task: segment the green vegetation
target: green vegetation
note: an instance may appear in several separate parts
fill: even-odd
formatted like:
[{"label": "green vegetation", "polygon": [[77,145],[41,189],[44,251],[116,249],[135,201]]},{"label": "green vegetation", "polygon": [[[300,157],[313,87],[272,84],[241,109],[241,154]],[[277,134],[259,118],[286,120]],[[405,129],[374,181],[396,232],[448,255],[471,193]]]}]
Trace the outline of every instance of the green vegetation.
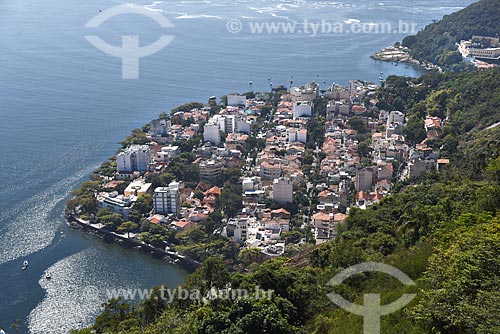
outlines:
[{"label": "green vegetation", "polygon": [[400,110],[406,113],[409,118],[409,126],[405,131],[412,141],[417,141],[422,138],[421,128],[418,124],[422,122],[423,117],[427,115],[449,118],[444,127],[442,141],[447,135],[454,136],[459,136],[474,130],[481,129],[500,121],[500,115],[498,111],[500,107],[500,68],[485,71],[466,73],[449,73],[443,74],[431,73],[415,79],[410,79],[392,76],[388,78],[384,89],[380,91],[379,96],[380,101],[377,107],[387,110]]},{"label": "green vegetation", "polygon": [[187,112],[193,109],[197,109],[205,107],[203,103],[195,102],[190,102],[177,107],[171,110],[171,114],[173,114],[180,111]]},{"label": "green vegetation", "polygon": [[[483,72],[438,75],[430,74],[419,79],[389,78],[387,87],[379,93],[379,100],[389,107],[405,111],[413,124],[408,133],[416,143],[422,137],[418,125],[427,114],[449,117],[436,143],[452,156],[452,162],[445,172],[427,175],[419,184],[412,185],[364,210],[352,208],[345,223],[339,227],[336,239],[312,250],[308,248],[292,258],[278,258],[259,265],[260,256],[250,251],[240,253],[237,257],[242,265],[228,272],[227,259],[237,255],[232,244],[202,238],[218,227],[217,223],[233,203],[229,195],[220,198],[218,209],[202,228],[180,233],[176,238],[191,242],[190,251],[194,254],[205,254],[206,260],[184,285],[185,289],[198,289],[203,294],[214,288],[247,289],[254,292],[256,287],[273,293],[263,298],[252,295],[232,301],[216,298],[204,301],[175,299],[171,304],[153,296],[139,305],[130,305],[121,300],[109,300],[94,326],[74,333],[162,333],[197,333],[201,334],[224,333],[318,333],[362,333],[362,319],[335,306],[326,296],[330,290],[326,283],[344,268],[365,261],[378,261],[393,265],[409,275],[417,284],[417,289],[405,286],[383,274],[358,274],[334,290],[349,300],[362,305],[364,293],[381,293],[383,305],[395,300],[403,293],[417,293],[417,297],[404,309],[382,318],[382,333],[407,333],[476,334],[499,333],[498,308],[500,281],[500,127],[484,128],[499,121],[499,69]],[[287,237],[297,239],[300,235],[292,232]],[[224,255],[213,255],[218,246]],[[317,129],[319,138],[320,127],[313,124],[310,129]],[[299,197],[308,195],[301,191]]]},{"label": "green vegetation", "polygon": [[474,35],[481,35],[495,37],[500,31],[500,22],[498,12],[498,8],[500,8],[500,0],[480,0],[464,9],[449,15],[443,17],[443,19],[427,26],[415,35],[409,36],[403,39],[402,45],[410,48],[410,53],[412,57],[418,60],[430,62],[454,70],[460,70],[464,68],[466,64],[460,64],[462,60],[455,44],[461,40],[468,40]]}]

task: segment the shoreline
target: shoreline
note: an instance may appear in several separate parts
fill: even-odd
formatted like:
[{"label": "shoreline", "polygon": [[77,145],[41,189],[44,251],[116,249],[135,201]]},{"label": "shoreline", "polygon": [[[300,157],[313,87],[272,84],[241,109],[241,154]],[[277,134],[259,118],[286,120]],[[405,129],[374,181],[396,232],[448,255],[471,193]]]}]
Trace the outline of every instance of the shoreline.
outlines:
[{"label": "shoreline", "polygon": [[184,255],[158,248],[152,246],[113,232],[107,231],[81,219],[72,214],[65,214],[65,220],[70,227],[98,237],[102,239],[106,242],[114,243],[128,249],[142,252],[167,261],[171,264],[178,264],[189,270],[194,270],[198,268],[200,264],[199,262]]},{"label": "shoreline", "polygon": [[371,58],[378,61],[388,62],[401,63],[411,64],[419,67],[425,70],[430,71],[436,70],[442,74],[443,70],[440,66],[426,62],[422,62],[418,60],[413,58],[410,54],[408,48],[400,46],[399,47],[393,46],[391,47],[383,48],[383,49],[369,56]]}]

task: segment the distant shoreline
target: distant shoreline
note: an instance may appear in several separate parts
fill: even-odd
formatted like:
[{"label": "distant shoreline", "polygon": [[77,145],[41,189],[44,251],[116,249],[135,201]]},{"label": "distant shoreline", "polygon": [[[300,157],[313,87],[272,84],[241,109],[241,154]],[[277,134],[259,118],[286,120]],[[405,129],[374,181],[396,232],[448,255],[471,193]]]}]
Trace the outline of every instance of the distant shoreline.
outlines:
[{"label": "distant shoreline", "polygon": [[411,64],[419,67],[425,70],[430,71],[435,70],[439,72],[443,72],[443,69],[437,65],[426,62],[422,62],[413,58],[410,54],[408,48],[400,46],[394,46],[390,47],[384,48],[369,57],[373,59],[386,62],[403,63]]}]

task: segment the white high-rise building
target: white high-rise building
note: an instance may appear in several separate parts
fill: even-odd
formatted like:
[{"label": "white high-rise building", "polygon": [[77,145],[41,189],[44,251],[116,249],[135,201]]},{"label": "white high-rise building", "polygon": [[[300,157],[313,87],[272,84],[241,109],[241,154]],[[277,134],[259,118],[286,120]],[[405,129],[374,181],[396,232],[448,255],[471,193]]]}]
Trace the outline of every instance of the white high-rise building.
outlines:
[{"label": "white high-rise building", "polygon": [[230,94],[228,95],[227,96],[227,105],[230,106],[246,106],[246,96],[244,95]]},{"label": "white high-rise building", "polygon": [[387,125],[388,125],[392,123],[404,123],[405,117],[403,113],[399,111],[391,111],[389,115],[388,114]]},{"label": "white high-rise building", "polygon": [[150,134],[154,136],[163,136],[167,135],[171,125],[169,121],[162,119],[157,119],[150,122]]},{"label": "white high-rise building", "polygon": [[220,135],[219,124],[207,123],[204,127],[204,139],[205,141],[209,141],[215,144],[215,145],[219,145],[221,141]]},{"label": "white high-rise building", "polygon": [[222,131],[226,133],[234,133],[237,127],[236,119],[235,115],[225,115],[224,117],[223,115],[224,121],[224,128]]},{"label": "white high-rise building", "polygon": [[251,130],[251,122],[248,121],[243,118],[239,119],[238,119],[236,123],[236,127],[235,132],[250,134]]},{"label": "white high-rise building", "polygon": [[118,172],[125,172],[144,171],[148,171],[148,165],[151,159],[152,155],[151,148],[147,145],[132,145],[126,149],[121,152],[117,154],[116,158],[117,164],[117,168]]},{"label": "white high-rise building", "polygon": [[293,118],[296,119],[300,117],[311,117],[312,115],[312,103],[307,101],[300,101],[296,103],[296,104],[293,108]]},{"label": "white high-rise building", "polygon": [[289,203],[293,203],[293,185],[291,180],[287,178],[281,177],[273,180],[272,197],[274,201],[280,204]]},{"label": "white high-rise building", "polygon": [[178,214],[180,209],[180,182],[171,182],[168,187],[159,187],[155,189],[154,194],[153,201],[155,213],[167,214],[170,213]]}]

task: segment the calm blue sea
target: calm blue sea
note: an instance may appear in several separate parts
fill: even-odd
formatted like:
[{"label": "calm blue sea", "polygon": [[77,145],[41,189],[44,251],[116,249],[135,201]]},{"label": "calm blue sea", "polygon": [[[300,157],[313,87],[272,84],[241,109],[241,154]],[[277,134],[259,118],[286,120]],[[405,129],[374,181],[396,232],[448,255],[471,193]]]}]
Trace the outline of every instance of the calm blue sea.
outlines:
[{"label": "calm blue sea", "polygon": [[[89,325],[105,298],[104,288],[144,288],[163,283],[173,287],[183,282],[187,273],[181,268],[107,244],[67,228],[62,218],[63,205],[70,191],[79,185],[97,165],[117,150],[119,142],[134,128],[141,126],[161,112],[188,101],[206,101],[209,96],[249,90],[248,81],[254,81],[254,89],[267,91],[269,79],[275,84],[288,84],[292,75],[295,83],[301,84],[314,80],[343,83],[351,79],[377,81],[380,74],[420,75],[419,69],[372,61],[368,55],[402,38],[404,34],[326,34],[314,37],[303,34],[251,34],[248,25],[252,22],[286,22],[321,21],[374,23],[387,21],[396,26],[399,19],[417,23],[419,28],[469,4],[472,0],[381,0],[331,1],[327,0],[265,1],[261,0],[137,1],[136,5],[167,17],[174,25],[166,34],[175,35],[174,41],[160,52],[140,60],[140,80],[122,80],[120,59],[105,54],[88,43],[84,35],[97,35],[109,43],[119,45],[123,35],[140,35],[140,45],[150,44],[166,31],[148,18],[129,14],[113,18],[97,29],[86,29],[85,24],[100,11],[124,3],[110,0],[0,0],[0,327],[7,329],[18,318],[30,333],[67,333],[69,329]],[[242,25],[241,33],[228,33],[226,23],[231,19],[239,19]],[[22,261],[30,260],[28,270],[21,271]],[[48,270],[52,275],[52,281],[46,281],[43,274]],[[97,299],[88,292],[99,291]]]}]

